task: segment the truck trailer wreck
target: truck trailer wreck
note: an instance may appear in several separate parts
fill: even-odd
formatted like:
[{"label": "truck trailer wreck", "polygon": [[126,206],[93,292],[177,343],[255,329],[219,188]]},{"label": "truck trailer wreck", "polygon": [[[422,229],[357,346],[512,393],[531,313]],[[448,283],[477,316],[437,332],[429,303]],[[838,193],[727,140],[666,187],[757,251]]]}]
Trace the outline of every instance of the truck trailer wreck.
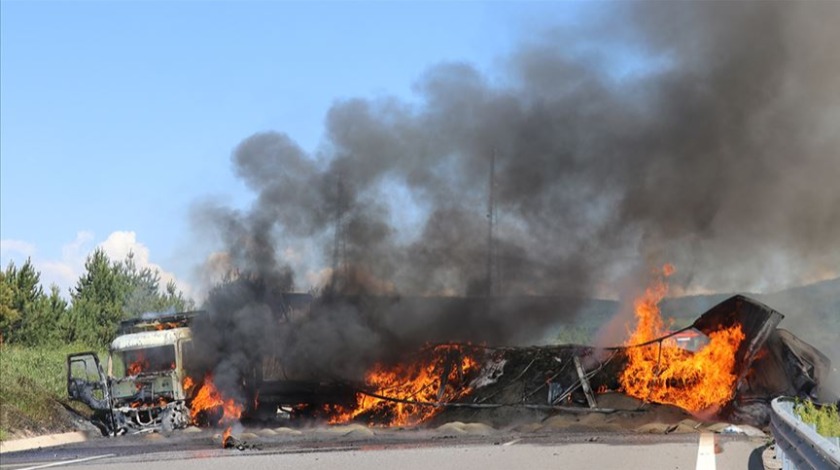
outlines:
[{"label": "truck trailer wreck", "polygon": [[[643,379],[648,394],[636,397],[644,403],[673,404],[708,419],[763,426],[769,422],[771,400],[780,395],[814,397],[818,386],[828,373],[830,361],[816,349],[777,326],[783,318],[782,314],[750,298],[738,295],[725,300],[702,315],[692,325],[645,343],[606,348],[578,345],[527,347],[495,347],[466,344],[452,344],[431,346],[391,369],[391,373],[402,377],[402,386],[397,378],[384,382],[382,369],[370,374],[366,385],[357,391],[357,408],[332,415],[335,421],[361,420],[373,424],[406,424],[405,413],[416,414],[425,407],[425,420],[439,413],[442,420],[464,418],[464,410],[471,410],[469,418],[495,423],[494,410],[520,408],[546,411],[611,412],[616,410],[599,406],[598,395],[607,392],[629,393],[621,378],[629,372],[633,350],[647,349],[656,362],[653,376]],[[655,398],[660,390],[681,391],[693,396],[705,394],[709,379],[702,370],[686,376],[668,376],[664,358],[670,355],[689,360],[708,351],[709,338],[736,327],[744,336],[731,351],[731,379],[723,390],[714,390],[717,401],[701,408]],[[426,370],[424,374],[415,374],[414,369]],[[706,370],[717,369],[721,364],[714,364]]]},{"label": "truck trailer wreck", "polygon": [[[829,360],[817,350],[785,330],[777,328],[784,315],[745,296],[733,296],[710,309],[689,326],[643,343],[603,348],[581,345],[502,347],[461,343],[431,344],[395,363],[372,365],[363,381],[294,379],[269,373],[282,358],[261,358],[241,381],[241,395],[238,400],[223,396],[214,388],[211,375],[191,369],[197,361],[190,324],[202,313],[194,312],[123,322],[118,336],[112,343],[106,369],[93,352],[68,356],[68,395],[89,405],[102,432],[109,435],[157,430],[166,432],[192,424],[210,425],[242,417],[273,418],[279,410],[287,410],[291,416],[325,420],[331,423],[354,421],[375,425],[415,425],[435,419],[458,419],[467,409],[482,420],[496,422],[494,412],[514,408],[552,412],[611,412],[616,410],[599,405],[599,396],[606,392],[627,394],[641,401],[634,411],[642,411],[648,403],[671,404],[706,418],[763,426],[768,422],[771,399],[781,395],[812,397],[829,370]],[[710,355],[710,350],[723,332],[736,332],[726,350]],[[711,366],[691,362],[702,358],[713,361]],[[716,382],[721,371],[726,373],[724,382]],[[680,395],[693,397],[694,401],[680,401]],[[647,369],[633,363],[648,360]]]}]

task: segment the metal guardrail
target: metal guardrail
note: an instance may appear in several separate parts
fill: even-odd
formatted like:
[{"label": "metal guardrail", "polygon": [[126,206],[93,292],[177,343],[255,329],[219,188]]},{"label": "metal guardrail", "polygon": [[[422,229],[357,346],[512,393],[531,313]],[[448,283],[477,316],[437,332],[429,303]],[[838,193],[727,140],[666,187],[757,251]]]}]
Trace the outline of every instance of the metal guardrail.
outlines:
[{"label": "metal guardrail", "polygon": [[829,469],[836,470],[840,469],[840,438],[827,438],[817,433],[814,425],[803,422],[794,412],[795,400],[787,397],[782,397],[772,400],[771,429],[776,441],[777,459],[782,462],[783,470],[816,470]]}]

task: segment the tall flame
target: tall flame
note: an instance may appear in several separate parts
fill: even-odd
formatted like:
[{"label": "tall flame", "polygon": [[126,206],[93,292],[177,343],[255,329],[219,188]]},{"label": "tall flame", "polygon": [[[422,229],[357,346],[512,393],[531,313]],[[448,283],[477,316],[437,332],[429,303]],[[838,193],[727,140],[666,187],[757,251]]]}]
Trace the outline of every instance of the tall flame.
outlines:
[{"label": "tall flame", "polygon": [[370,422],[387,426],[410,426],[418,424],[432,417],[440,411],[441,407],[429,405],[450,402],[468,394],[471,390],[466,379],[471,373],[478,369],[478,362],[463,350],[462,346],[444,344],[431,348],[431,355],[414,362],[406,364],[399,364],[389,367],[378,364],[366,374],[366,384],[372,392],[368,393],[358,393],[356,406],[351,412],[334,406],[327,410],[331,415],[330,424],[347,422],[359,416],[366,416]]},{"label": "tall flame", "polygon": [[[672,341],[661,341],[645,346],[627,348],[628,362],[619,379],[625,393],[644,400],[659,403],[672,404],[693,412],[708,410],[722,406],[731,399],[734,393],[735,373],[735,354],[745,336],[740,325],[718,330],[709,334],[709,342],[695,354],[680,348]],[[640,298],[635,301],[635,316],[638,324],[626,344],[630,346],[647,343],[670,333],[661,317],[658,303],[669,293],[666,278],[675,272],[673,266],[668,264],[663,267],[661,273]]]}]

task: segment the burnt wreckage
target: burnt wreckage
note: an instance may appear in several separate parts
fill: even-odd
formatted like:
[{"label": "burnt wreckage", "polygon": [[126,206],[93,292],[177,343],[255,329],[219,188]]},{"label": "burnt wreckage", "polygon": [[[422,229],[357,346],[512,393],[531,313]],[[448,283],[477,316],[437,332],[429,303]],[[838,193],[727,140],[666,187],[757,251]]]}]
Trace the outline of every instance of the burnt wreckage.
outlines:
[{"label": "burnt wreckage", "polygon": [[[419,423],[438,415],[443,419],[460,418],[458,413],[482,411],[481,419],[493,420],[493,411],[514,408],[546,411],[609,412],[617,410],[599,406],[599,394],[605,391],[623,392],[619,378],[628,367],[631,348],[643,347],[664,348],[682,347],[689,351],[700,351],[708,338],[723,329],[739,326],[744,335],[734,352],[733,381],[726,400],[714,413],[717,419],[763,426],[769,421],[771,399],[780,396],[814,396],[821,381],[826,377],[831,362],[821,353],[786,330],[777,328],[784,316],[769,307],[739,294],[724,301],[704,313],[690,326],[641,345],[605,348],[579,345],[516,347],[497,347],[469,344],[433,344],[403,360],[398,370],[422,370],[426,382],[406,389],[404,382],[417,381],[417,374],[390,376],[392,383],[385,388],[374,382],[304,382],[271,377],[257,370],[245,388],[252,396],[247,397],[243,416],[260,414],[268,410],[293,410],[292,414],[327,417],[331,422],[364,421],[374,424]],[[191,313],[146,322],[136,321],[123,324],[122,334],[112,342],[107,375],[92,352],[68,357],[68,393],[71,398],[89,403],[105,434],[161,429],[165,431],[199,422],[191,411],[197,388],[187,381],[192,352]],[[413,414],[413,420],[394,420],[396,412]],[[681,387],[676,381],[668,387]]]},{"label": "burnt wreckage", "polygon": [[456,402],[439,405],[457,408],[489,409],[516,406],[541,410],[550,410],[611,412],[617,410],[598,407],[598,391],[621,391],[619,377],[627,366],[629,347],[675,347],[678,340],[699,336],[703,338],[723,329],[740,325],[745,337],[735,352],[735,381],[728,401],[715,412],[716,419],[765,427],[769,421],[771,400],[777,396],[816,397],[817,387],[830,371],[830,360],[815,348],[783,329],[777,328],[784,315],[746,296],[736,295],[711,308],[690,326],[642,345],[605,348],[577,345],[502,348],[462,345],[460,349],[464,354],[471,354],[483,362],[479,375],[463,385],[472,388],[471,392]]}]

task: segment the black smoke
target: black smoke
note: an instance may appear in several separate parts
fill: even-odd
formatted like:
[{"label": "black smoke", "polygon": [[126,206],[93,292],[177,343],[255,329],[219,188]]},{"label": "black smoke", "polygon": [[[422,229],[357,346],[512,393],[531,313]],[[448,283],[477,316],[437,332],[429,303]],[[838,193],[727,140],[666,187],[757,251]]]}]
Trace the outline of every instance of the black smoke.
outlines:
[{"label": "black smoke", "polygon": [[[840,261],[840,102],[840,4],[832,2],[657,2],[601,5],[603,13],[589,23],[525,38],[494,80],[467,63],[448,63],[431,68],[416,82],[416,99],[409,102],[398,98],[348,99],[336,102],[328,112],[323,143],[316,152],[306,152],[282,132],[261,132],[247,138],[233,151],[233,169],[257,196],[247,211],[206,204],[195,211],[204,234],[208,227],[219,233],[227,263],[239,279],[213,292],[207,303],[216,327],[196,332],[226,358],[219,367],[240,371],[267,346],[301,369],[344,377],[357,375],[370,362],[429,340],[463,339],[498,342],[523,342],[578,306],[574,300],[604,294],[607,286],[644,264],[674,263],[679,269],[674,281],[687,291],[761,290],[836,274]],[[310,287],[312,272],[335,267],[311,321],[278,324],[278,293]],[[488,200],[491,160],[494,165],[495,226],[492,291],[504,297],[554,296],[555,309],[526,308],[527,301],[482,302],[488,290]],[[401,298],[468,296],[470,305],[444,302],[432,310]],[[391,304],[374,308],[359,299],[367,294],[388,294]],[[293,261],[287,253],[308,253],[308,263]]]}]

